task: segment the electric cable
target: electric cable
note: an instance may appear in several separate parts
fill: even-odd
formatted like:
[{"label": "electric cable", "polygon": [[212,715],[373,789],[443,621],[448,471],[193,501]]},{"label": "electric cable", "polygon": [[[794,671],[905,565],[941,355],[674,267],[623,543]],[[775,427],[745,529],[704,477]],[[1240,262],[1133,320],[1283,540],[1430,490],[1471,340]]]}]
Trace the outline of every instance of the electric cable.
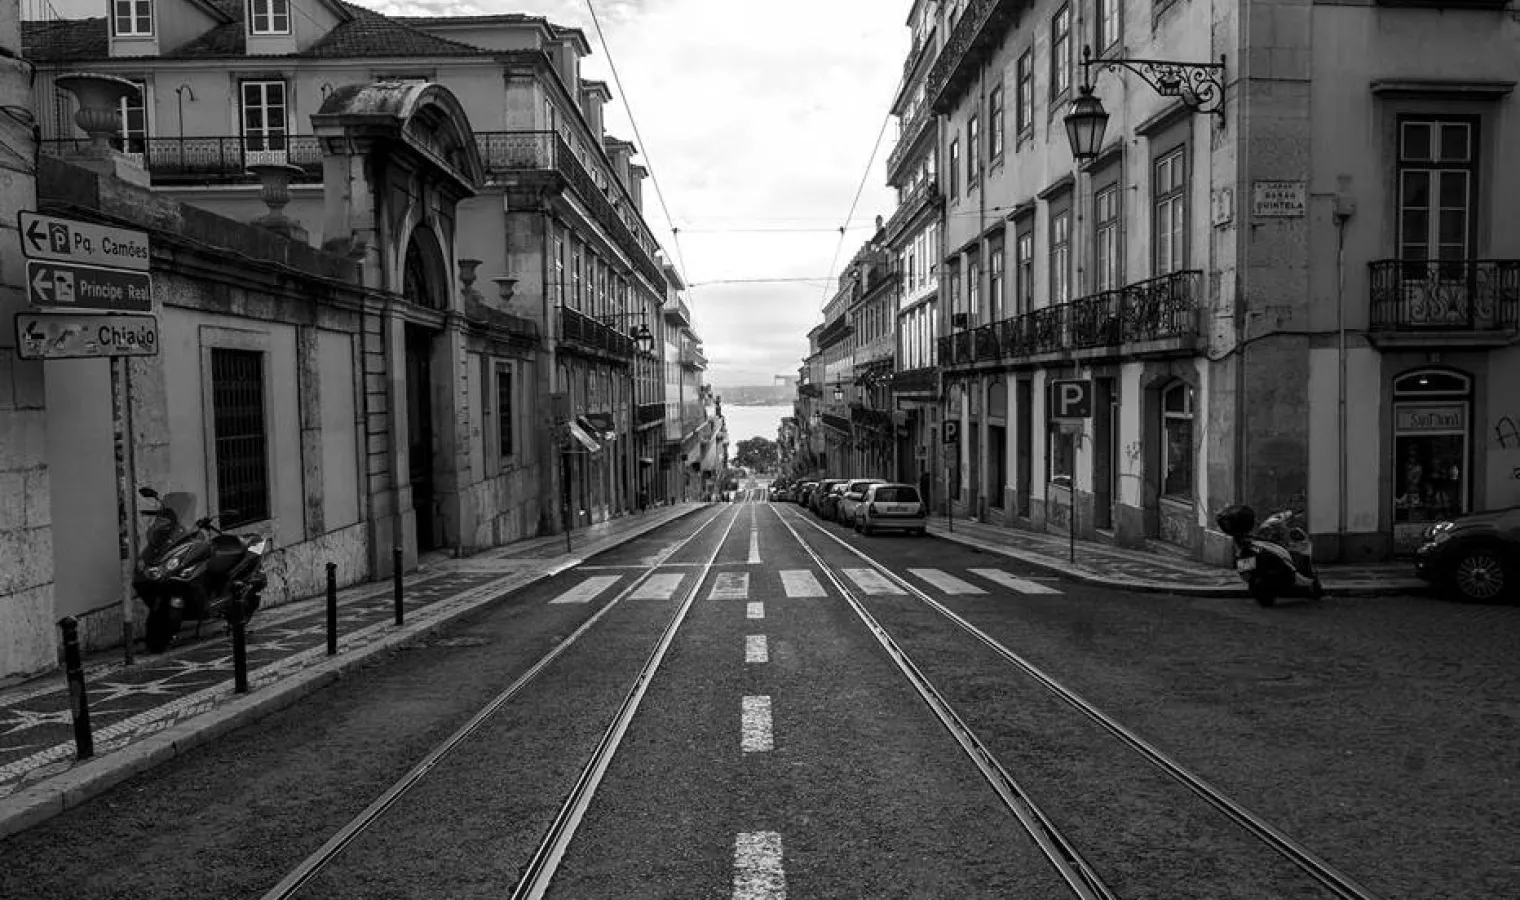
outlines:
[{"label": "electric cable", "polygon": [[[846,225],[853,219],[858,203],[870,174],[884,137],[893,116],[889,111],[884,117],[874,145],[849,210],[844,220],[846,224],[838,227],[840,238],[837,244],[833,259],[829,267],[829,278],[832,280],[845,239],[847,231]],[[825,284],[819,308],[826,306],[828,301],[828,285]]]}]

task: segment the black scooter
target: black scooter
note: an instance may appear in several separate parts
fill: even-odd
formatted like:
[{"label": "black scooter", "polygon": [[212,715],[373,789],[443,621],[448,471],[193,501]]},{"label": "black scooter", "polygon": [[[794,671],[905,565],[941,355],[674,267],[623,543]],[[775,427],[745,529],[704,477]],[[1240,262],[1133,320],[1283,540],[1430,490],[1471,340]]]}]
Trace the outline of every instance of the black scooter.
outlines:
[{"label": "black scooter", "polygon": [[[235,609],[240,609],[245,624],[261,604],[261,592],[267,585],[267,576],[261,571],[264,556],[272,542],[261,534],[226,534],[216,523],[217,516],[196,519],[192,528],[185,525],[195,513],[195,494],[173,493],[161,496],[151,486],[139,489],[140,496],[160,501],[158,509],[141,511],[141,515],[153,518],[141,548],[132,588],[150,611],[145,624],[145,646],[149,653],[160,653],[169,647],[185,618],[197,620],[196,635],[207,618],[221,617],[230,621]],[[235,515],[235,511],[227,510],[221,516]]]},{"label": "black scooter", "polygon": [[1222,510],[1215,518],[1220,530],[1234,539],[1236,553],[1236,568],[1255,600],[1263,607],[1272,607],[1280,596],[1298,596],[1319,599],[1324,591],[1313,562],[1311,548],[1307,533],[1301,526],[1302,514],[1290,508],[1281,509],[1267,517],[1257,529],[1254,511],[1249,506],[1237,505]]}]

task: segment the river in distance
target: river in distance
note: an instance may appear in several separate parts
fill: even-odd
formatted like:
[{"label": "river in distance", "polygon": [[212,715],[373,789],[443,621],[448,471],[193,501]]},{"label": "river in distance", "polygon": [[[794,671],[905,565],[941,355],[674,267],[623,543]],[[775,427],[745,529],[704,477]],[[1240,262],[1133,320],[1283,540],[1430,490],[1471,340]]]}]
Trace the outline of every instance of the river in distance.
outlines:
[{"label": "river in distance", "polygon": [[793,415],[793,407],[789,405],[757,406],[744,406],[724,404],[723,413],[727,429],[730,447],[735,449],[740,441],[755,437],[762,437],[772,442],[777,440],[781,419]]}]

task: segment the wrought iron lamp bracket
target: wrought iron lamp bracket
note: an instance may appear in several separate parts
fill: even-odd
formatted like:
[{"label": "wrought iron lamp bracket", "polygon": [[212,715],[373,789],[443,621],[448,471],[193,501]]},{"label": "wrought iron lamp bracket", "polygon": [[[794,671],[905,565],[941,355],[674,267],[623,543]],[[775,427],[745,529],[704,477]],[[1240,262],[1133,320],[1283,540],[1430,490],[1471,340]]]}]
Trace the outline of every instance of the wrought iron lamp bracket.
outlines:
[{"label": "wrought iron lamp bracket", "polygon": [[1187,108],[1194,112],[1218,115],[1222,123],[1224,117],[1224,86],[1222,81],[1227,57],[1222,53],[1218,62],[1196,63],[1165,60],[1112,57],[1092,59],[1089,47],[1084,47],[1082,60],[1084,83],[1091,86],[1090,68],[1097,66],[1109,71],[1115,71],[1122,67],[1138,75],[1161,96],[1179,98]]}]

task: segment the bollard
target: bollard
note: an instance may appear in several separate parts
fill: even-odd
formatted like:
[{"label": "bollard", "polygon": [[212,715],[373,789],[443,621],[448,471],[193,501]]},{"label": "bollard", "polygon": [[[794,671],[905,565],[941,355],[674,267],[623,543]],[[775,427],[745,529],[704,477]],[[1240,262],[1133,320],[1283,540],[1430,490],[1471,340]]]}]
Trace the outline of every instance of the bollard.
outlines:
[{"label": "bollard", "polygon": [[65,617],[57,623],[62,628],[66,674],[71,703],[77,758],[83,760],[93,756],[93,743],[78,634],[78,621],[73,617]]},{"label": "bollard", "polygon": [[403,550],[396,546],[393,550],[393,583],[395,622],[395,626],[402,626],[404,621],[403,602]]},{"label": "bollard", "polygon": [[337,654],[337,579],[336,575],[337,567],[335,563],[329,562],[326,566],[326,597],[327,619],[327,654],[331,656]]},{"label": "bollard", "polygon": [[248,693],[248,688],[244,601],[241,590],[230,602],[230,621],[232,634],[235,693]]}]

